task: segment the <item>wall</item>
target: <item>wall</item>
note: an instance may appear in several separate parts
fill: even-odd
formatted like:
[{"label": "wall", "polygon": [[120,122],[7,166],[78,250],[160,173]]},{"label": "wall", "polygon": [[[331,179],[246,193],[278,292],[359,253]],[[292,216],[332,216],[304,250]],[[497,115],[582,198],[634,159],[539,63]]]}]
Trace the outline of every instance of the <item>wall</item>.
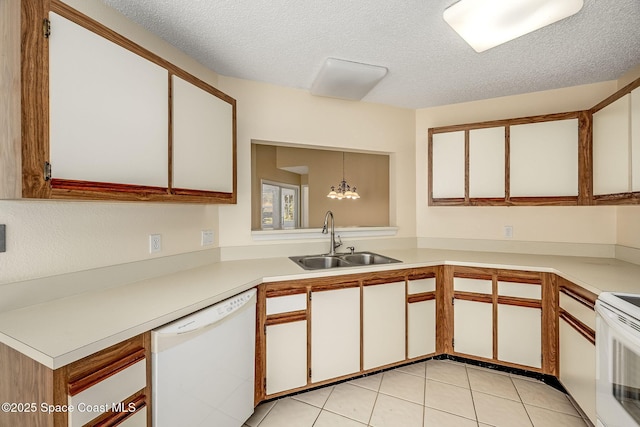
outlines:
[{"label": "wall", "polygon": [[[416,164],[417,234],[422,245],[440,246],[447,239],[459,239],[461,247],[472,245],[476,249],[514,249],[517,243],[536,242],[523,248],[527,251],[543,250],[546,243],[555,244],[556,251],[576,250],[575,245],[557,247],[557,243],[590,244],[594,254],[612,256],[617,237],[616,221],[617,207],[427,207],[427,131],[429,127],[478,122],[535,115],[588,109],[617,90],[617,81],[601,83],[553,90],[418,110],[416,112]],[[506,224],[513,226],[513,239],[503,238],[503,228]]]},{"label": "wall", "polygon": [[[13,200],[0,200],[0,224],[7,224],[7,251],[0,254],[0,285],[17,281],[117,264],[197,251],[204,249],[200,245],[200,229],[213,229],[218,234],[218,206],[83,202],[64,202]],[[211,84],[217,85],[217,75],[167,43],[138,26],[97,0],[67,0],[66,3],[101,22]],[[163,240],[163,252],[152,256],[148,252],[148,237],[149,233],[161,233]],[[0,136],[0,146],[8,145],[7,134],[3,132]],[[3,0],[3,5],[14,2]]]},{"label": "wall", "polygon": [[302,146],[312,146],[390,154],[390,203],[389,224],[400,227],[398,237],[414,238],[415,234],[415,117],[414,110],[357,102],[312,96],[305,90],[280,87],[264,83],[219,76],[219,88],[237,100],[238,118],[238,202],[236,206],[220,206],[220,223],[225,225],[220,234],[220,247],[244,247],[256,244],[275,244],[271,242],[253,242],[251,234],[251,142],[255,140]]}]

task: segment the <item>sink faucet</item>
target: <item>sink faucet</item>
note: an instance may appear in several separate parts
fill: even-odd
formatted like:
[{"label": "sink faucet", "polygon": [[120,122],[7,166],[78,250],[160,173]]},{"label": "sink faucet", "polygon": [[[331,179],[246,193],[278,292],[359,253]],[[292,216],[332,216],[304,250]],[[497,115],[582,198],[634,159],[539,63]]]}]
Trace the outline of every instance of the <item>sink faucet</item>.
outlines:
[{"label": "sink faucet", "polygon": [[[339,242],[337,244],[335,240],[335,236],[334,217],[332,211],[327,211],[325,215],[324,223],[322,231],[323,235],[324,234],[330,233],[330,250],[328,255],[336,255],[335,249],[342,245],[341,239],[338,235]],[[330,217],[330,230],[328,223]]]}]

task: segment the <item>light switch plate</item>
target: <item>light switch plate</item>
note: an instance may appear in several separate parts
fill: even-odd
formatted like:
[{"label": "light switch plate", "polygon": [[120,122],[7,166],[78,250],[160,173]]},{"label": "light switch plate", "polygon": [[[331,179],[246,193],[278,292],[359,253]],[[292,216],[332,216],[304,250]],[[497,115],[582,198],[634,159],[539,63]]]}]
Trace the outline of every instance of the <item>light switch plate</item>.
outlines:
[{"label": "light switch plate", "polygon": [[0,224],[0,253],[5,252],[6,252],[6,225],[4,224]]}]

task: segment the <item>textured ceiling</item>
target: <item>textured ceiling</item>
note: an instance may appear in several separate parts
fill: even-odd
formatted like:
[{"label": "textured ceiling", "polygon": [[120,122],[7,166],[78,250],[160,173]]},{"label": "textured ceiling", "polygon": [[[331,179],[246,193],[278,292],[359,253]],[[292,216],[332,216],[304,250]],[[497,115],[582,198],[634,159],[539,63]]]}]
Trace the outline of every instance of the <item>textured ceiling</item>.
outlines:
[{"label": "textured ceiling", "polygon": [[640,63],[640,0],[584,0],[584,6],[578,14],[505,44],[478,54],[443,21],[442,12],[456,0],[208,0],[101,0],[222,75],[309,90],[326,57],[332,57],[388,67],[390,73],[362,100],[410,108],[422,108],[617,79],[624,73]]}]

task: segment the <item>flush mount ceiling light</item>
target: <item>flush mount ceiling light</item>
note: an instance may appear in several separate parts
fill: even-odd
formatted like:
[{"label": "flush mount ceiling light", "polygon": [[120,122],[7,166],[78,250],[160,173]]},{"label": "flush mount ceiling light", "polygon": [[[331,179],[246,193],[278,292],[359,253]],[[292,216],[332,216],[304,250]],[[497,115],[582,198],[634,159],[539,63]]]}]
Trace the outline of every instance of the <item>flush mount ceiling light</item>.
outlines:
[{"label": "flush mount ceiling light", "polygon": [[331,58],[327,58],[313,84],[310,91],[314,95],[338,98],[352,100],[361,100],[387,73],[387,67],[378,66]]},{"label": "flush mount ceiling light", "polygon": [[481,52],[568,17],[578,12],[583,7],[583,0],[461,0],[445,10],[443,16],[445,21],[477,52]]},{"label": "flush mount ceiling light", "polygon": [[337,187],[331,185],[331,191],[327,195],[328,198],[341,200],[345,198],[355,200],[360,198],[360,195],[357,193],[355,185],[351,188],[344,178],[344,159],[345,155],[343,151],[342,156],[342,180]]}]

